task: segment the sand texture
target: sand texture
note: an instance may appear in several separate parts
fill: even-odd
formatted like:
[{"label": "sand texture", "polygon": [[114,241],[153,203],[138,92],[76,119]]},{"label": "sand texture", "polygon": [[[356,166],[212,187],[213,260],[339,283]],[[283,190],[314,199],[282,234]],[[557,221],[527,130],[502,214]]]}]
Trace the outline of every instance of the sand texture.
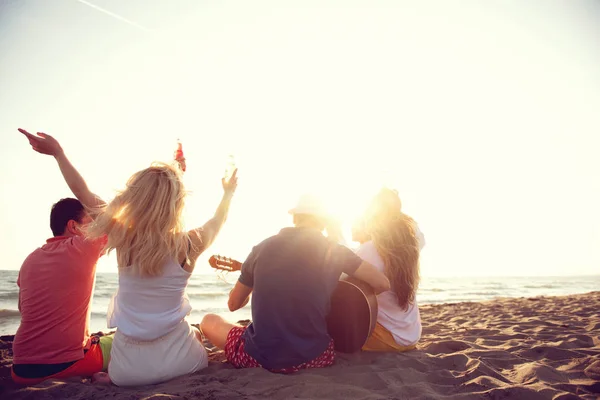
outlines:
[{"label": "sand texture", "polygon": [[402,354],[382,354],[362,353],[350,355],[338,354],[335,366],[319,370],[306,370],[286,377],[259,369],[237,370],[224,362],[223,352],[211,351],[211,363],[206,370],[158,385],[130,388],[93,384],[87,379],[74,379],[70,381],[47,381],[34,387],[24,388],[15,386],[10,379],[11,336],[4,336],[0,344],[0,398],[5,399],[167,399],[209,398],[214,399],[286,398],[371,399],[597,399],[600,395],[600,291],[587,294],[555,297],[503,299],[479,303],[464,303],[422,306],[423,337],[416,350]]}]

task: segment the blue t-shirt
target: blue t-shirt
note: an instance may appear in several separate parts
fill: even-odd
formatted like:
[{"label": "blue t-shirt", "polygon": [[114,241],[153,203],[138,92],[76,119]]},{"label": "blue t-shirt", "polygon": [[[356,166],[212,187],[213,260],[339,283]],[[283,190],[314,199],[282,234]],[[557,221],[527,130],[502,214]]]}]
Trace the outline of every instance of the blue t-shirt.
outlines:
[{"label": "blue t-shirt", "polygon": [[[327,331],[326,318],[329,312],[331,296],[342,273],[353,274],[363,261],[349,249],[331,241],[313,228],[284,228],[280,233],[255,246],[243,265],[239,279],[241,283],[253,289],[251,308],[253,321],[243,335],[246,352],[267,369],[281,369],[296,366],[314,359],[326,350],[331,339]],[[324,265],[328,249],[332,249],[329,261]]]}]

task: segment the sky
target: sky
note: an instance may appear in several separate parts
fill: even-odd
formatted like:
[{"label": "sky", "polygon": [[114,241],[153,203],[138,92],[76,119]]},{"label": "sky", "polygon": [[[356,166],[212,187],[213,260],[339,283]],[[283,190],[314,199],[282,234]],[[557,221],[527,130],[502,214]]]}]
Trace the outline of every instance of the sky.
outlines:
[{"label": "sky", "polygon": [[[133,172],[172,157],[177,137],[182,140],[188,162],[186,226],[199,227],[212,215],[221,195],[220,181],[229,154],[234,154],[239,170],[239,184],[225,228],[206,256],[217,252],[243,260],[254,245],[292,223],[287,211],[302,192],[310,191],[322,195],[348,227],[352,216],[359,213],[365,200],[383,185],[395,187],[401,195],[405,212],[415,217],[428,242],[420,257],[423,276],[568,275],[597,274],[600,270],[600,145],[600,3],[596,1],[308,1],[230,1],[6,0],[0,3],[0,168],[0,239],[1,269],[18,269],[26,256],[50,236],[49,209],[55,201],[70,194],[53,159],[33,152],[16,128],[46,132],[57,138],[92,190],[109,200]],[[117,271],[114,256],[102,259],[98,271]],[[210,273],[204,260],[199,271]]]}]

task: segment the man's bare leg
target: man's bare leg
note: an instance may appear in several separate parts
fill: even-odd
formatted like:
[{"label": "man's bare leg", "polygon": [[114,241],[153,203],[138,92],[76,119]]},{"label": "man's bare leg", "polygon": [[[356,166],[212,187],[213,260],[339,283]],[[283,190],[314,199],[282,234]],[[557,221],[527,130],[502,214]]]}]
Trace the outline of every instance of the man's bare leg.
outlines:
[{"label": "man's bare leg", "polygon": [[221,349],[224,349],[229,332],[233,327],[240,326],[231,323],[219,316],[214,314],[206,314],[200,324],[200,329],[207,339],[215,346]]}]

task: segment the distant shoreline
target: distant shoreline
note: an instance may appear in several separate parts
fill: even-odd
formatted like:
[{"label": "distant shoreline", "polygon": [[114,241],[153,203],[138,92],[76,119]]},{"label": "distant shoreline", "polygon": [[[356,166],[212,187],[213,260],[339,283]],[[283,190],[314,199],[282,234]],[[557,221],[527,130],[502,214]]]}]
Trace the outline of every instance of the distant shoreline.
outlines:
[{"label": "distant shoreline", "polygon": [[[450,274],[446,275],[429,275],[421,274],[421,279],[479,279],[483,278],[488,279],[510,279],[539,278],[548,279],[555,278],[553,279],[570,278],[584,278],[588,277],[595,278],[600,278],[600,273],[596,274],[574,274],[552,275],[472,275],[454,275]],[[211,276],[217,276],[213,269],[203,269],[194,272],[194,275]],[[118,275],[118,271],[97,271],[96,274]],[[0,268],[0,273],[5,272],[18,272],[20,269],[4,269]],[[239,273],[231,272],[231,276]]]}]

